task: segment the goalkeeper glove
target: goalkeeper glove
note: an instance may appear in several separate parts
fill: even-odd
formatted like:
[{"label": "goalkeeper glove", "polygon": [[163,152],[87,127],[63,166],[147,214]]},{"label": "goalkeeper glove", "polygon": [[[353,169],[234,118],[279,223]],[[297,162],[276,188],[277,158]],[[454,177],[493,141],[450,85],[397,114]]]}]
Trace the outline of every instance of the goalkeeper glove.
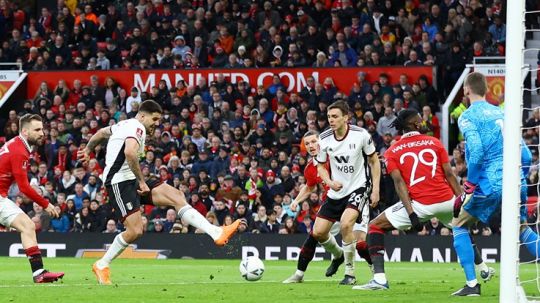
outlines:
[{"label": "goalkeeper glove", "polygon": [[463,190],[464,192],[456,198],[454,202],[453,213],[454,218],[458,217],[462,207],[467,203],[468,203],[472,196],[476,188],[476,185],[467,181],[463,185]]},{"label": "goalkeeper glove", "polygon": [[411,229],[419,232],[423,230],[424,226],[423,223],[421,223],[416,213],[413,211],[409,216],[411,223]]}]

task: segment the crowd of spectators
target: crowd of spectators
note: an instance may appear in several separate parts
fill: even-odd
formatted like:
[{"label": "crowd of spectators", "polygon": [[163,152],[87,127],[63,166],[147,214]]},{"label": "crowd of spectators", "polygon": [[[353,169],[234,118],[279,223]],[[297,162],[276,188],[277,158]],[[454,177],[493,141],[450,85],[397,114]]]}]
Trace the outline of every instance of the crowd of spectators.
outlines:
[{"label": "crowd of spectators", "polygon": [[[402,108],[416,108],[423,116],[423,131],[440,138],[440,126],[435,112],[439,110],[441,95],[454,84],[471,57],[503,54],[505,41],[504,4],[502,0],[484,1],[373,1],[195,1],[59,1],[56,8],[43,8],[33,15],[12,1],[0,0],[0,61],[20,61],[26,70],[192,68],[250,68],[310,66],[316,67],[335,66],[432,65],[437,67],[440,86],[437,91],[426,75],[413,82],[405,73],[391,83],[388,74],[369,75],[377,80],[369,83],[361,70],[353,87],[336,87],[330,77],[318,82],[311,76],[300,92],[287,92],[277,73],[270,86],[250,87],[247,82],[230,83],[222,73],[211,83],[202,77],[194,87],[180,81],[170,88],[164,80],[147,92],[141,92],[135,87],[120,87],[113,78],[67,79],[50,88],[44,81],[33,99],[27,100],[22,111],[11,111],[4,124],[4,143],[18,134],[17,117],[27,112],[40,113],[44,118],[46,142],[32,154],[29,176],[31,182],[61,210],[61,218],[51,220],[38,205],[26,204],[14,185],[9,196],[24,208],[41,231],[118,232],[123,228],[115,219],[100,177],[104,167],[104,148],[99,146],[88,166],[81,166],[74,155],[98,129],[135,116],[142,101],[149,99],[157,100],[165,109],[162,126],[148,140],[141,167],[145,176],[154,175],[184,192],[188,202],[215,225],[227,225],[237,218],[245,218],[248,223],[242,232],[263,233],[310,233],[319,205],[320,191],[312,194],[294,213],[289,205],[305,181],[303,171],[308,159],[301,143],[302,135],[309,130],[321,130],[327,127],[326,107],[335,100],[346,99],[351,107],[351,122],[370,131],[380,156],[390,145],[398,133],[390,124]],[[146,232],[198,233],[178,220],[172,209],[145,206],[141,211]],[[381,204],[375,213],[395,203],[398,199],[391,179],[383,169]],[[461,181],[467,175],[462,143],[453,152],[452,165]],[[539,111],[530,120],[532,128],[524,135],[530,144],[538,144]],[[427,235],[451,233],[436,220],[431,220],[420,234]],[[496,225],[475,227],[478,233],[485,235],[498,232]],[[531,184],[538,182],[538,171],[533,169],[529,177]]]}]

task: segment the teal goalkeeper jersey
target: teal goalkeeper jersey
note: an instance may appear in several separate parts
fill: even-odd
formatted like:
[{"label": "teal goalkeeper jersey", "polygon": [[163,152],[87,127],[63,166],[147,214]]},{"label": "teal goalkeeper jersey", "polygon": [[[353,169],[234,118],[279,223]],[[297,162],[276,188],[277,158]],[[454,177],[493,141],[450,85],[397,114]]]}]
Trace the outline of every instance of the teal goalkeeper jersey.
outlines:
[{"label": "teal goalkeeper jersey", "polygon": [[472,104],[460,117],[458,121],[459,128],[465,139],[465,152],[468,170],[468,181],[474,184],[478,185],[474,195],[486,196],[494,192],[502,192],[503,154],[503,121],[504,116],[502,110],[498,107],[492,105],[485,101],[477,101]]}]

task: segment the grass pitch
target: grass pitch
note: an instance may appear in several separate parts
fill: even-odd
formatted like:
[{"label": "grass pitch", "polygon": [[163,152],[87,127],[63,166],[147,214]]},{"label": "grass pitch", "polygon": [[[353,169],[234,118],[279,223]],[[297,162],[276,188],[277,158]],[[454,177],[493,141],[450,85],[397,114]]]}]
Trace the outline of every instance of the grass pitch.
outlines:
[{"label": "grass pitch", "polygon": [[[238,270],[239,260],[134,260],[120,259],[115,261],[111,267],[113,286],[97,286],[91,267],[94,260],[89,259],[67,258],[44,259],[47,269],[65,271],[66,275],[61,283],[36,285],[31,282],[28,261],[24,258],[12,258],[2,257],[0,261],[3,267],[0,273],[0,302],[103,302],[107,303],[120,302],[232,302],[236,303],[259,302],[337,302],[341,303],[390,302],[498,302],[499,282],[498,276],[488,283],[482,283],[482,297],[472,298],[453,298],[449,294],[464,285],[464,277],[460,266],[456,263],[447,264],[437,263],[387,263],[386,268],[390,283],[390,290],[386,291],[369,292],[352,290],[350,286],[338,286],[339,279],[343,276],[343,266],[338,274],[332,278],[324,278],[324,272],[329,262],[312,262],[306,274],[304,283],[287,285],[280,283],[295,271],[297,263],[290,261],[265,261],[266,270],[262,279],[257,282],[248,282],[242,279]],[[357,277],[360,283],[368,282],[370,275],[365,263],[357,262]],[[534,264],[521,268],[522,278],[532,279],[536,277],[536,268]],[[531,283],[528,291],[538,293],[535,283]],[[499,269],[497,263],[494,268]]]}]

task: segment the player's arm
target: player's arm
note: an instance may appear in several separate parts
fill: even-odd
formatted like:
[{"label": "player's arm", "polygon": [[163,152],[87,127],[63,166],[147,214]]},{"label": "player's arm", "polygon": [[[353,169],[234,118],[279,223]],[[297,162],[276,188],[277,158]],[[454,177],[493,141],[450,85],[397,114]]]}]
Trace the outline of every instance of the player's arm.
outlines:
[{"label": "player's arm", "polygon": [[459,126],[464,136],[468,153],[467,164],[467,181],[463,185],[464,191],[468,194],[473,194],[476,187],[479,181],[484,161],[484,152],[480,134],[473,122],[462,116],[459,121]]},{"label": "player's arm", "polygon": [[460,196],[463,192],[463,190],[458,181],[452,170],[450,163],[443,163],[442,166],[444,173],[446,179],[452,189],[455,196]]},{"label": "player's arm", "polygon": [[340,182],[336,181],[334,181],[330,178],[328,170],[326,168],[325,163],[318,163],[317,165],[317,169],[319,176],[323,181],[324,183],[328,184],[329,187],[335,191],[340,191],[343,186]]},{"label": "player's arm", "polygon": [[101,144],[107,140],[109,139],[112,134],[112,131],[111,126],[107,126],[109,127],[102,128],[100,129],[91,137],[84,150],[81,150],[77,152],[77,157],[84,163],[86,163],[89,159],[89,157],[90,153],[94,151],[95,147]]},{"label": "player's arm", "polygon": [[376,207],[379,201],[380,186],[381,168],[379,157],[377,151],[368,156],[368,164],[371,170],[372,179],[372,183],[371,204],[372,208]]},{"label": "player's arm", "polygon": [[297,206],[302,202],[308,199],[311,193],[315,191],[317,187],[316,186],[311,186],[307,184],[306,184],[304,185],[303,185],[298,194],[292,202],[290,206],[290,207],[292,211],[296,211]]},{"label": "player's arm", "polygon": [[320,149],[315,159],[317,163],[317,171],[319,176],[325,184],[326,183],[333,191],[339,191],[344,186],[340,182],[336,181],[332,181],[326,166],[326,162],[328,161],[328,157],[324,140],[319,137],[319,141]]},{"label": "player's arm", "polygon": [[412,207],[411,201],[406,183],[398,169],[393,169],[390,174],[392,178],[399,198],[405,208],[410,219],[412,228],[417,231],[421,231],[423,228],[423,226],[419,220],[417,215]]},{"label": "player's arm", "polygon": [[54,209],[54,207],[50,204],[48,200],[43,197],[33,189],[29,183],[28,178],[26,166],[26,162],[27,158],[23,155],[19,154],[14,154],[12,157],[11,166],[12,174],[18,186],[20,191],[30,199],[30,200],[35,202],[44,208],[47,213],[53,217],[58,217],[58,213]]},{"label": "player's arm", "polygon": [[139,145],[139,141],[132,137],[128,137],[125,142],[124,154],[129,167],[135,175],[138,182],[143,183],[145,182],[144,177],[140,168],[139,160],[138,155]]}]

